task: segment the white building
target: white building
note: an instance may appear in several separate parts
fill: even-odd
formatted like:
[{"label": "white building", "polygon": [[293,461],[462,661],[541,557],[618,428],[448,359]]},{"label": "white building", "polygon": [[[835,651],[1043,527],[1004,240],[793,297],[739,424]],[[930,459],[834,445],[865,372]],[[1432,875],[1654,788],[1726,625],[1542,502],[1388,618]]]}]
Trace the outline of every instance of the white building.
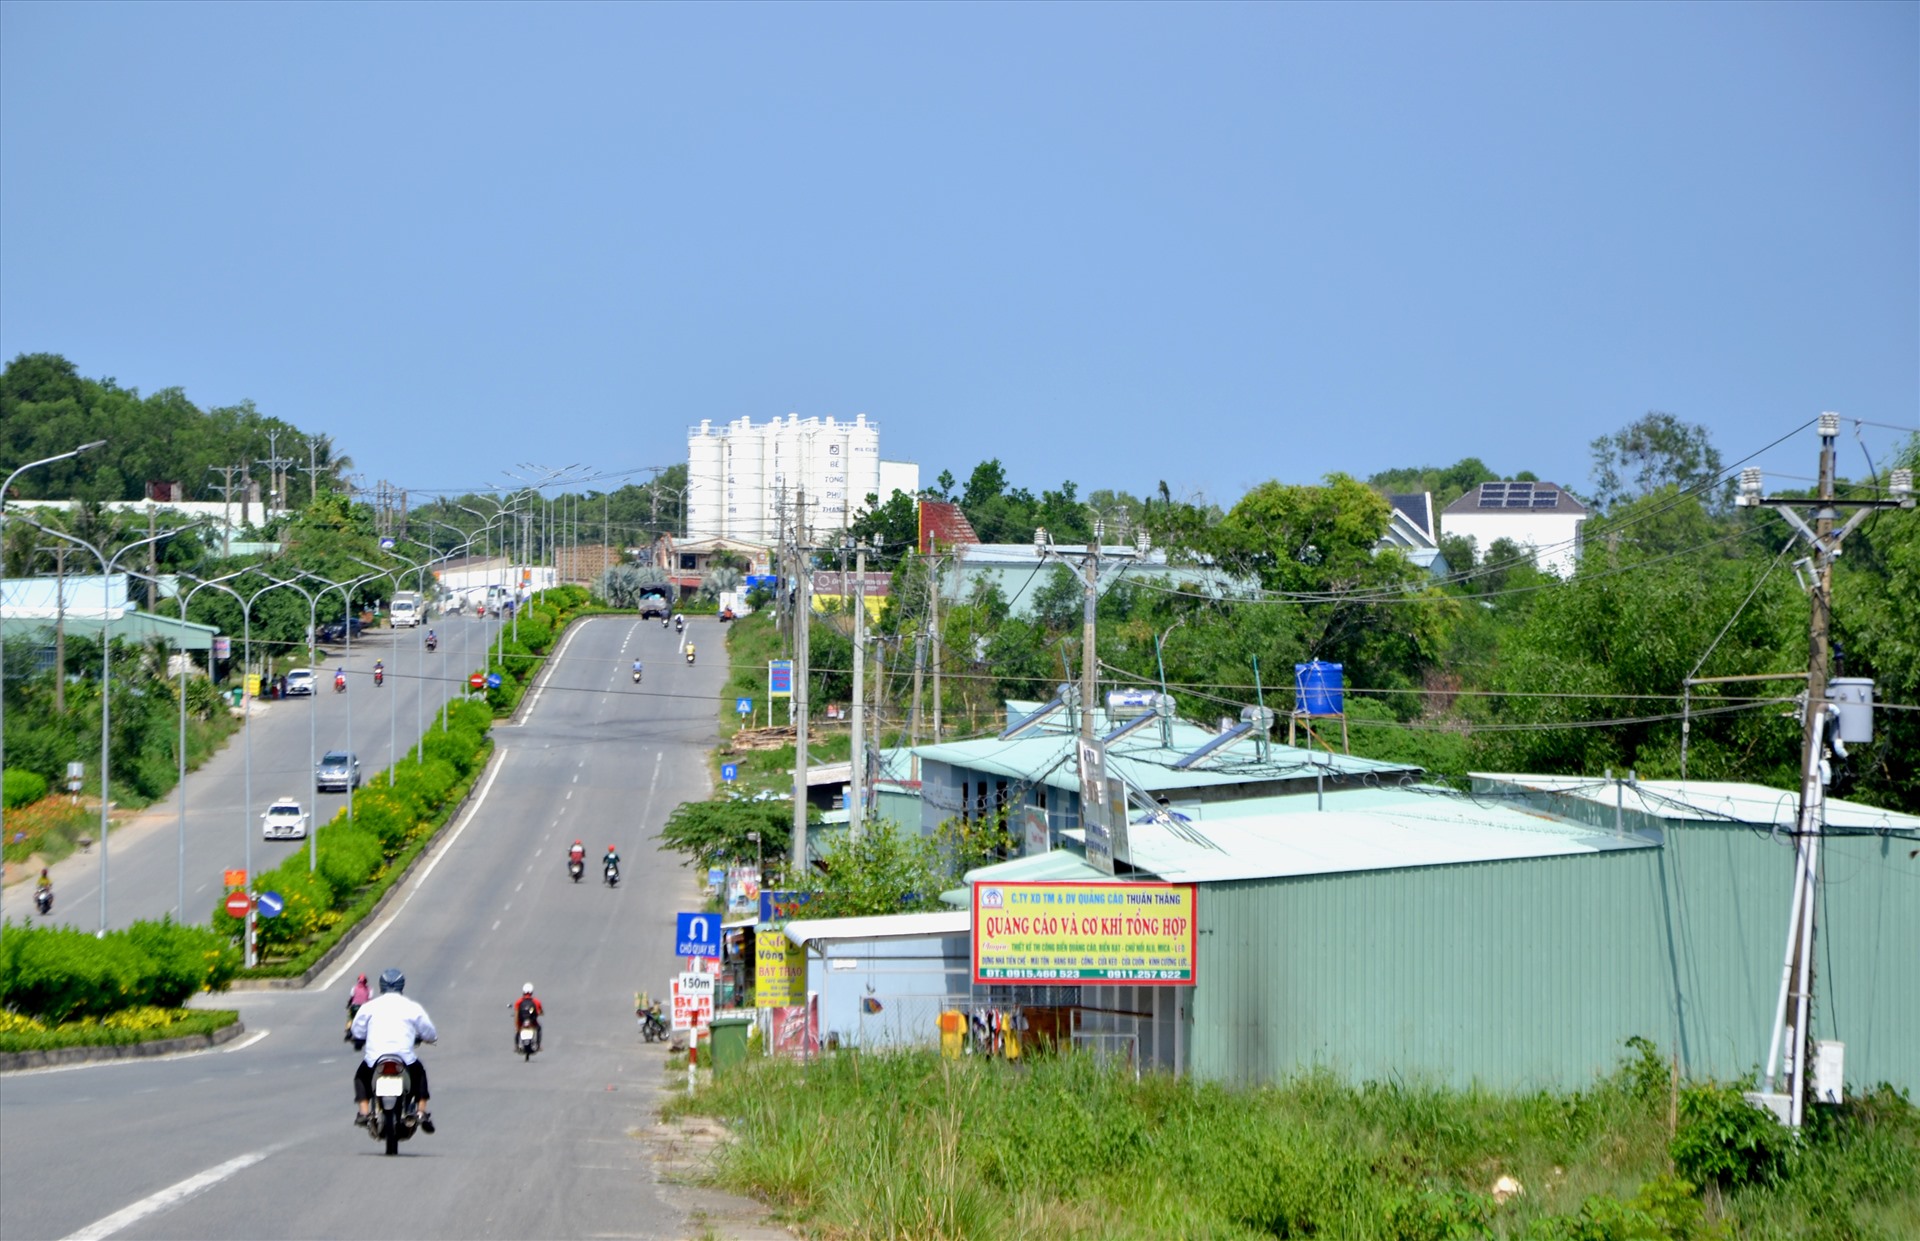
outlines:
[{"label": "white building", "polygon": [[1495,542],[1503,538],[1532,550],[1536,567],[1563,577],[1571,576],[1577,564],[1582,530],[1589,511],[1562,488],[1549,482],[1484,482],[1447,506],[1441,515],[1442,534],[1473,538],[1477,557],[1484,558]]},{"label": "white building", "polygon": [[847,526],[871,494],[886,499],[896,488],[913,495],[918,489],[918,465],[880,461],[877,424],[860,415],[850,422],[792,414],[760,425],[742,417],[716,429],[710,420],[690,429],[688,443],[687,538],[727,538],[764,546],[778,543],[783,525],[791,525],[803,497],[806,531],[818,541]]}]

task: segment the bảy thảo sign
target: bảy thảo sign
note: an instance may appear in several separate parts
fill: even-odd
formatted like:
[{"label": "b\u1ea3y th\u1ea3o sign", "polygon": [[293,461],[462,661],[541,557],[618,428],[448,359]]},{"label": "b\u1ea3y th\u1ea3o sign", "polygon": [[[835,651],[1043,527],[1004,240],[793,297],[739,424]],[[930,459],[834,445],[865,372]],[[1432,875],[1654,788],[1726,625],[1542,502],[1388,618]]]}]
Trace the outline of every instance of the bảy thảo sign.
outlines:
[{"label": "b\u1ea3y th\u1ea3o sign", "polygon": [[1195,885],[1158,883],[982,882],[972,886],[972,979],[980,984],[1193,985],[1197,978],[1197,898]]}]

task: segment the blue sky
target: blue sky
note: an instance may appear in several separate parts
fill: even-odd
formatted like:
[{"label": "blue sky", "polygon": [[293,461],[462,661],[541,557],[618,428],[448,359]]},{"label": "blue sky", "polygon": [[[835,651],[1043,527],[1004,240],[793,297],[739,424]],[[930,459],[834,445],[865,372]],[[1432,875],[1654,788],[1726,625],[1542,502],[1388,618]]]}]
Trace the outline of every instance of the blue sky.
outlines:
[{"label": "blue sky", "polygon": [[[1920,421],[1920,12],[1916,5],[631,5],[627,6],[0,4],[0,354],[50,350],[143,391],[178,385],[203,406],[247,400],[304,428],[329,432],[365,475],[418,489],[478,487],[522,461],[623,470],[684,460],[686,427],[703,419],[866,413],[882,422],[882,455],[958,472],[998,455],[1017,484],[1195,491],[1227,501],[1255,482],[1481,458],[1584,488],[1590,440],[1657,408],[1706,425],[1732,460],[1826,408],[1882,425],[1861,430],[1877,457]],[[1816,445],[1810,433],[1765,458],[1781,473],[1810,473]]]}]

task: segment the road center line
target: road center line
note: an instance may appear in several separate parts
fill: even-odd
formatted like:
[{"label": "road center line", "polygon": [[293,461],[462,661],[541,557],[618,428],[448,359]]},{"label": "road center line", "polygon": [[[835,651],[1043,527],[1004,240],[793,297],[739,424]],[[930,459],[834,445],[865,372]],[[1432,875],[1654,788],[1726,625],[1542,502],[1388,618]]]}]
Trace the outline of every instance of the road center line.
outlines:
[{"label": "road center line", "polygon": [[285,1142],[277,1146],[239,1156],[179,1182],[68,1235],[65,1241],[98,1241],[122,1230],[147,1217],[180,1203],[291,1145]]}]

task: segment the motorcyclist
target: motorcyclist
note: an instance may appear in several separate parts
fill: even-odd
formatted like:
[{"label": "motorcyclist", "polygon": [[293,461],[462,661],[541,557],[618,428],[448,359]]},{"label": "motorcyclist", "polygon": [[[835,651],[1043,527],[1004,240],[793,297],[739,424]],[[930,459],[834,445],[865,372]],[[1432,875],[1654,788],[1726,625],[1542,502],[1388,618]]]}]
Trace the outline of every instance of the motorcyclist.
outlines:
[{"label": "motorcyclist", "polygon": [[636,681],[640,680],[643,672],[643,661],[637,658],[633,663],[631,669],[633,676]]},{"label": "motorcyclist", "polygon": [[384,664],[382,660],[377,659],[373,669],[373,674],[376,685],[382,682],[384,675]]},{"label": "motorcyclist", "polygon": [[343,667],[337,667],[334,682],[337,691],[344,690],[346,686],[346,680]]},{"label": "motorcyclist", "polygon": [[602,860],[603,874],[608,867],[613,867],[617,873],[620,863],[619,856],[614,846],[610,843]]},{"label": "motorcyclist", "polygon": [[398,968],[388,968],[379,977],[380,994],[363,1005],[355,1015],[350,1029],[356,1048],[365,1052],[354,1076],[356,1108],[355,1124],[363,1125],[372,1121],[372,1067],[382,1055],[398,1055],[408,1067],[421,1129],[431,1135],[436,1129],[430,1114],[427,1072],[414,1050],[418,1042],[436,1043],[438,1034],[424,1007],[404,996],[405,976]]},{"label": "motorcyclist", "polygon": [[569,862],[584,862],[585,850],[581,839],[576,839],[572,844],[569,850]]},{"label": "motorcyclist", "polygon": [[426,635],[425,641],[427,649],[431,652],[437,648],[437,636],[433,630],[429,629]]},{"label": "motorcyclist", "polygon": [[43,868],[36,881],[35,894],[36,905],[44,912],[50,908],[52,896],[52,885],[48,868]]},{"label": "motorcyclist", "polygon": [[685,626],[685,619],[684,615],[676,614],[673,619],[676,632],[684,632]]},{"label": "motorcyclist", "polygon": [[543,1032],[541,1020],[545,1009],[536,995],[531,981],[525,983],[520,994],[513,1003],[516,1036],[521,1025],[530,1020],[535,1030],[535,1050],[540,1050],[543,1040]]},{"label": "motorcyclist", "polygon": [[364,1006],[370,997],[370,989],[367,977],[363,972],[358,977],[346,1003],[347,1015],[347,1030],[342,1039],[350,1040],[352,1023],[360,1008]]},{"label": "motorcyclist", "polygon": [[694,663],[696,654],[696,645],[690,641],[685,648],[686,659],[689,664]]}]

